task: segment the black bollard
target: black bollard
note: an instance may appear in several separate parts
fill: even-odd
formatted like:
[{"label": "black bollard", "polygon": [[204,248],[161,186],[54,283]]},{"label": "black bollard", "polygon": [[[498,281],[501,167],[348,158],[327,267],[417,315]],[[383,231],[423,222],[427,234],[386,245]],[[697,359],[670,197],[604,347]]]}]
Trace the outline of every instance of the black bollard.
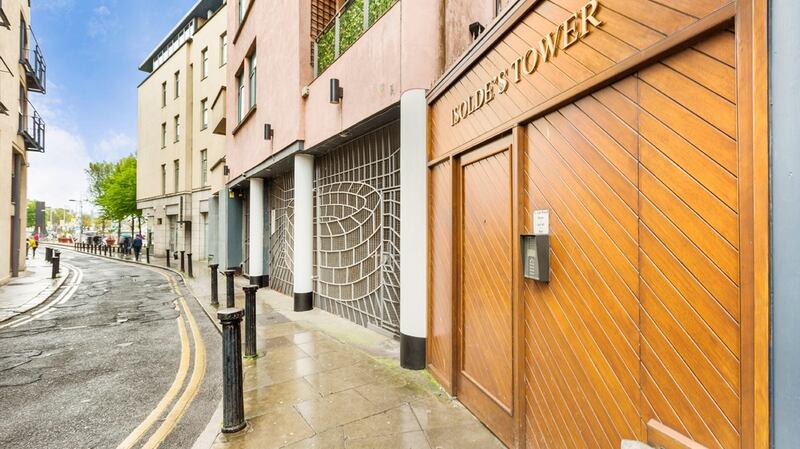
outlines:
[{"label": "black bollard", "polygon": [[49,247],[45,247],[45,258],[46,262],[52,262],[53,249]]},{"label": "black bollard", "polygon": [[188,274],[189,278],[193,278],[193,268],[192,257],[192,253],[187,253],[187,254]]},{"label": "black bollard", "polygon": [[166,265],[169,269],[170,265],[170,251],[168,248],[166,251]]},{"label": "black bollard", "polygon": [[182,250],[180,252],[180,270],[181,272],[185,272],[185,252],[186,251]]},{"label": "black bollard", "polygon": [[242,430],[246,425],[244,417],[243,392],[243,380],[241,350],[241,332],[240,325],[243,313],[241,309],[226,308],[217,312],[222,325],[223,351],[223,433],[233,433]]},{"label": "black bollard", "polygon": [[150,264],[150,253],[149,246],[147,246],[146,248],[145,246],[146,258],[146,263],[149,264]]},{"label": "black bollard", "polygon": [[56,278],[59,271],[60,265],[60,255],[57,253],[52,256],[52,267],[51,274],[52,280]]},{"label": "black bollard", "polygon": [[245,307],[244,311],[245,325],[245,357],[257,357],[256,338],[256,293],[259,287],[256,285],[249,285],[243,288],[245,295]]},{"label": "black bollard", "polygon": [[210,264],[209,266],[211,270],[211,306],[219,306],[218,293],[218,279],[217,277],[219,264]]},{"label": "black bollard", "polygon": [[226,307],[230,308],[235,307],[235,295],[234,282],[235,270],[229,269],[223,272],[226,277]]}]

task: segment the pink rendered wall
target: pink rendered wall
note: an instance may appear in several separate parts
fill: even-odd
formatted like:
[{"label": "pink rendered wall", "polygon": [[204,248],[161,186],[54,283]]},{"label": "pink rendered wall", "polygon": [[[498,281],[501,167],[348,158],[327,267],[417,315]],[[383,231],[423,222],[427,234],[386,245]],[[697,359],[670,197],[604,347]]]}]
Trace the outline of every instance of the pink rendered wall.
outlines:
[{"label": "pink rendered wall", "polygon": [[[231,11],[228,15],[229,54],[227,73],[228,84],[227,107],[227,162],[231,170],[230,179],[235,178],[293,142],[302,138],[302,100],[300,93],[305,78],[310,77],[309,55],[310,47],[308,10],[310,5],[309,1],[287,0],[255,0],[234,44],[233,40],[239,27],[235,1],[230,4]],[[257,84],[256,111],[234,135],[238,122],[236,115],[237,107],[236,73],[243,67],[248,70],[245,60],[254,44],[257,52]],[[265,123],[271,123],[275,133],[273,141],[264,141],[263,130]],[[248,88],[245,81],[245,97]]]}]

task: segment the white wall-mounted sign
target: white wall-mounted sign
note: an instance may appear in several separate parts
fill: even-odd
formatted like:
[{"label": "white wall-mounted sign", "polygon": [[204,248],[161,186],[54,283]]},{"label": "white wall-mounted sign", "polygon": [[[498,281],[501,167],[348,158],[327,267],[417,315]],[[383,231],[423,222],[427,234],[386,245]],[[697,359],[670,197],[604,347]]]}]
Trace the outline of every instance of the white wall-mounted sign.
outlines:
[{"label": "white wall-mounted sign", "polygon": [[533,235],[549,235],[550,232],[549,227],[549,210],[536,210],[533,214]]}]

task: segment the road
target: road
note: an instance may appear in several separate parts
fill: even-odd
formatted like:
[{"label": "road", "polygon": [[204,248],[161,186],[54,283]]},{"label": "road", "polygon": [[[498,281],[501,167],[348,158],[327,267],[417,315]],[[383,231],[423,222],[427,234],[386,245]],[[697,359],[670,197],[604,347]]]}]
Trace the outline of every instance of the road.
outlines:
[{"label": "road", "polygon": [[146,447],[189,448],[208,423],[221,398],[221,340],[214,326],[176,276],[161,270],[65,251],[61,259],[69,277],[53,299],[27,314],[0,325],[0,448],[115,448]]}]

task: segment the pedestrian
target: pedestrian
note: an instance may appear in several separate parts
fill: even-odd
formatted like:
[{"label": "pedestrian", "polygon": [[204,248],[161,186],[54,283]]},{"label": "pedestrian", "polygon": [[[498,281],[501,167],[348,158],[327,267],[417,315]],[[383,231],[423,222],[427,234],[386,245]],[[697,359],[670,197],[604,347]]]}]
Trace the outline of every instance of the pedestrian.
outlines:
[{"label": "pedestrian", "polygon": [[140,255],[143,244],[142,236],[138,233],[133,241],[132,246],[134,252],[135,260],[138,261],[140,260]]},{"label": "pedestrian", "polygon": [[32,259],[35,259],[36,253],[36,251],[38,247],[38,234],[35,234],[29,241],[29,245],[32,251]]}]

